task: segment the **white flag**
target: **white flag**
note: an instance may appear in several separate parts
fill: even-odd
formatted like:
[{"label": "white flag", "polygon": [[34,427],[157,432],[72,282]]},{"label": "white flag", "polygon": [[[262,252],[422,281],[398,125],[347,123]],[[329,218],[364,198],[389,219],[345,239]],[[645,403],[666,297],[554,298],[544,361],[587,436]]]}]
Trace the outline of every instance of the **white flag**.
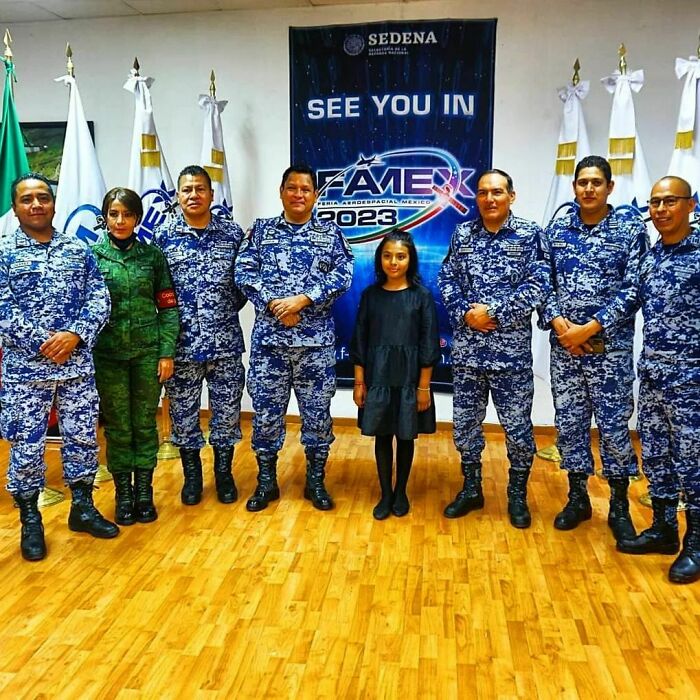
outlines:
[{"label": "white flag", "polygon": [[175,188],[165,160],[155,126],[151,96],[149,89],[153,82],[153,78],[137,75],[136,70],[132,69],[131,75],[124,85],[124,89],[135,94],[135,109],[128,186],[140,195],[143,201],[144,215],[138,230],[139,239],[147,242],[151,240],[154,228],[163,221],[173,210],[176,205],[174,197]]},{"label": "white flag", "polygon": [[550,220],[561,205],[567,202],[572,202],[574,197],[572,184],[576,163],[585,157],[591,154],[587,130],[583,113],[582,102],[588,94],[590,85],[589,81],[582,81],[577,84],[570,83],[566,86],[558,89],[558,94],[564,105],[558,143],[555,171],[552,181],[543,219],[543,226],[547,226]]},{"label": "white flag", "polygon": [[636,119],[632,92],[640,92],[644,82],[644,70],[637,70],[630,73],[621,73],[617,69],[613,74],[600,80],[606,89],[613,94],[613,101],[610,120],[608,156],[611,166],[615,187],[608,201],[612,206],[630,205],[642,211],[646,211],[651,184],[648,170],[641,143],[636,128]]},{"label": "white flag", "polygon": [[675,71],[678,79],[685,78],[680,107],[675,140],[675,146],[667,174],[679,176],[688,181],[697,200],[700,196],[700,57],[692,56],[687,60],[680,58],[676,59]]},{"label": "white flag", "polygon": [[233,214],[232,205],[232,198],[223,138],[221,114],[227,105],[227,101],[218,101],[210,95],[201,94],[198,101],[199,105],[205,112],[203,130],[202,149],[200,159],[200,163],[206,170],[210,176],[214,193],[212,212],[220,216],[232,218]]},{"label": "white flag", "polygon": [[94,145],[85,116],[76,81],[72,76],[65,75],[55,79],[69,88],[69,103],[67,124],[56,197],[56,206],[54,225],[57,230],[70,232],[90,245],[97,243],[105,229],[105,223],[101,211],[102,202],[106,191],[104,180],[98,161]]}]

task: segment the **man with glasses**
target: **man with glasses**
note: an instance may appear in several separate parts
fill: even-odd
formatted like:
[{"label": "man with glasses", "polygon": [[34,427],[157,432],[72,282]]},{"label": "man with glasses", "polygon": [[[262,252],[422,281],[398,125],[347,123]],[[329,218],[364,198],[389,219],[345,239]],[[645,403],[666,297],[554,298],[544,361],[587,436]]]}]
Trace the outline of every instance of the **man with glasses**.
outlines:
[{"label": "man with glasses", "polygon": [[568,501],[553,523],[558,530],[570,530],[593,516],[587,489],[587,478],[594,473],[590,431],[592,414],[598,426],[603,474],[608,480],[611,494],[608,522],[616,541],[634,536],[627,494],[630,476],[637,475],[638,467],[627,424],[633,412],[633,351],[635,296],[641,257],[648,247],[648,235],[641,217],[615,210],[606,202],[614,187],[610,164],[601,156],[590,156],[577,163],[573,187],[578,206],[576,210],[553,221],[545,231],[544,241],[551,265],[553,288],[544,305],[540,321],[541,327],[551,329],[550,339],[551,351],[550,368],[558,437],[557,444],[562,456],[561,468],[568,472],[569,490]]},{"label": "man with glasses", "polygon": [[283,208],[281,216],[255,221],[242,246],[235,268],[236,282],[255,306],[256,316],[252,334],[248,387],[254,410],[252,444],[258,464],[258,486],[245,507],[252,512],[263,510],[280,495],[277,480],[277,455],[285,439],[285,416],[292,387],[295,392],[301,416],[301,439],[307,459],[305,495],[318,510],[331,510],[334,504],[325,487],[325,469],[333,436],[330,406],[335,390],[335,333],[332,312],[334,301],[347,290],[352,280],[353,256],[348,243],[335,223],[319,220],[313,212],[318,195],[316,175],[307,165],[292,165],[284,172],[279,190]]},{"label": "man with glasses", "polygon": [[653,186],[649,202],[650,216],[661,238],[642,260],[638,297],[644,319],[644,342],[638,368],[640,383],[638,420],[644,470],[649,479],[653,510],[653,525],[636,537],[618,542],[618,551],[633,554],[659,553],[672,554],[679,550],[677,511],[680,489],[685,493],[687,530],[683,542],[683,549],[670,568],[669,579],[677,583],[689,583],[700,579],[700,226],[689,223],[689,217],[696,205],[689,183],[678,177],[664,177]]}]

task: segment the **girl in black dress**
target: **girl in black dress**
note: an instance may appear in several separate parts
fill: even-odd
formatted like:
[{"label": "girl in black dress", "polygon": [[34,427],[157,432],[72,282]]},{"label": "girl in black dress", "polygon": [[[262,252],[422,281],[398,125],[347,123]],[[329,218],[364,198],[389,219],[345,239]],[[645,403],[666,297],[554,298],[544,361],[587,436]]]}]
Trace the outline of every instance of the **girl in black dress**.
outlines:
[{"label": "girl in black dress", "polygon": [[[382,497],[373,510],[374,519],[386,519],[391,513],[399,517],[407,515],[410,505],[405,493],[414,455],[414,441],[418,433],[435,433],[435,413],[430,384],[433,368],[440,356],[436,309],[431,292],[419,282],[417,253],[411,234],[397,228],[383,238],[375,253],[375,268],[376,282],[363,290],[351,346],[351,360],[354,365],[354,400],[359,409],[358,425],[364,435],[375,436],[375,454]],[[392,489],[393,437],[396,436],[396,484]]]}]

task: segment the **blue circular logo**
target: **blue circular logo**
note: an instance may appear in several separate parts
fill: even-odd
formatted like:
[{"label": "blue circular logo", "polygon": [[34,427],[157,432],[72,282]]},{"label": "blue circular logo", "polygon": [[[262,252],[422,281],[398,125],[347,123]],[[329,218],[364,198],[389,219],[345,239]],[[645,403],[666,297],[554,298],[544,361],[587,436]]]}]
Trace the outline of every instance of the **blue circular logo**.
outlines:
[{"label": "blue circular logo", "polygon": [[357,56],[362,52],[365,46],[364,38],[360,35],[356,34],[351,34],[345,38],[343,46],[345,52],[351,56]]}]

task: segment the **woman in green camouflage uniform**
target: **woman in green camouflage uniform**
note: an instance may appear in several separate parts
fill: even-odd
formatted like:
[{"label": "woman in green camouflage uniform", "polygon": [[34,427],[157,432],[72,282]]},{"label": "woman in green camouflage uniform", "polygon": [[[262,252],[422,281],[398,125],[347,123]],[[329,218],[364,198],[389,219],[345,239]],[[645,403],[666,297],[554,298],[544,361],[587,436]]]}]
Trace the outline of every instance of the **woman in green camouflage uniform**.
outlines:
[{"label": "woman in green camouflage uniform", "polygon": [[95,372],[106,436],[108,469],[113,474],[115,485],[115,521],[122,525],[155,521],[157,513],[153,500],[152,478],[157,459],[158,443],[156,412],[161,392],[161,384],[173,374],[175,345],[179,329],[177,304],[166,260],[158,248],[136,241],[135,229],[143,214],[141,199],[134,191],[115,187],[106,194],[102,207],[108,230],[108,239],[92,248],[110,293],[112,306],[109,322],[100,335],[94,349]]}]

